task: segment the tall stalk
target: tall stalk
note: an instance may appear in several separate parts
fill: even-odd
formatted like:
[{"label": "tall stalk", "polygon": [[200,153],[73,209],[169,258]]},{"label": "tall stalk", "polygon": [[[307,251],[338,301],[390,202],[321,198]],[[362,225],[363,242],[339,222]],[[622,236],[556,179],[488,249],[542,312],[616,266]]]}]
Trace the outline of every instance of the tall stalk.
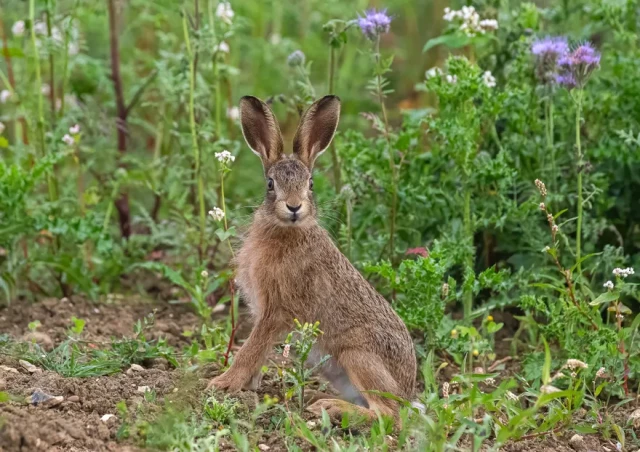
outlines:
[{"label": "tall stalk", "polygon": [[557,174],[555,157],[554,134],[554,106],[550,91],[545,102],[544,114],[545,112],[545,128],[546,146],[551,165],[551,178],[552,184],[555,184]]},{"label": "tall stalk", "polygon": [[[468,181],[465,182],[464,193],[463,222],[465,234],[470,243],[471,248],[473,249],[473,231],[471,215],[471,190]],[[473,294],[470,288],[465,290],[463,297],[463,312],[465,321],[469,319],[473,308]],[[472,252],[466,256],[465,260],[466,267],[473,270],[474,264],[474,253]]]},{"label": "tall stalk", "polygon": [[195,166],[195,175],[197,186],[197,190],[200,231],[199,232],[199,248],[198,246],[200,260],[203,260],[205,255],[205,235],[206,221],[204,197],[204,186],[202,177],[201,162],[201,155],[198,141],[195,114],[195,94],[196,84],[195,55],[191,44],[188,27],[186,11],[183,15],[183,28],[187,54],[189,58],[189,68],[190,72],[189,83],[189,117]]},{"label": "tall stalk", "polygon": [[392,179],[392,187],[391,212],[389,228],[390,235],[389,244],[389,259],[393,261],[395,249],[395,243],[394,239],[395,235],[397,203],[397,169],[395,163],[394,154],[391,143],[387,112],[384,100],[383,83],[381,71],[380,35],[377,36],[375,48],[375,59],[377,68],[376,75],[376,92],[381,108],[383,119],[384,129],[384,133],[387,144],[387,149]]},{"label": "tall stalk", "polygon": [[[44,125],[44,102],[42,92],[42,79],[40,62],[40,58],[35,30],[31,25],[31,39],[33,50],[35,70],[35,74],[36,90],[38,102],[37,119],[37,139],[41,157],[44,158],[47,154],[46,149]],[[57,189],[55,177],[55,168],[47,174],[47,183],[50,200],[54,203],[57,199]],[[29,0],[29,15],[31,24],[35,24],[35,0]]]},{"label": "tall stalk", "polygon": [[576,134],[577,180],[577,217],[576,240],[576,255],[577,271],[579,276],[582,276],[581,261],[581,237],[583,214],[583,157],[581,145],[581,114],[584,90],[578,88],[575,92],[576,115],[575,122]]}]

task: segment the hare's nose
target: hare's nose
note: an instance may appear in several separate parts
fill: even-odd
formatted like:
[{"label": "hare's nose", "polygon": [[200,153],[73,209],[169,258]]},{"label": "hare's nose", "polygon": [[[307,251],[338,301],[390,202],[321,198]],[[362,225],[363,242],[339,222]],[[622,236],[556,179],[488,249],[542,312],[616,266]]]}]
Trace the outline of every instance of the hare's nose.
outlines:
[{"label": "hare's nose", "polygon": [[292,213],[296,213],[301,208],[301,204],[297,206],[291,206],[287,204],[286,206]]}]

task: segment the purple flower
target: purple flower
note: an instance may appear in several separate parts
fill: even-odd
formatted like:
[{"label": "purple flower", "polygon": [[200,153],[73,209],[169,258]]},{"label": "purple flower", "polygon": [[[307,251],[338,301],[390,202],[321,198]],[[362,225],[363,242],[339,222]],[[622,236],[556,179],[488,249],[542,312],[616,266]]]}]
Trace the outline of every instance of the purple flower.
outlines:
[{"label": "purple flower", "polygon": [[545,37],[534,41],[531,47],[531,52],[536,58],[536,76],[543,84],[553,84],[556,79],[559,62],[568,51],[569,48],[566,37]]},{"label": "purple flower", "polygon": [[570,90],[576,87],[577,85],[576,78],[570,73],[566,73],[564,74],[560,74],[556,75],[555,80],[556,83]]},{"label": "purple flower", "polygon": [[386,9],[378,11],[376,9],[372,9],[367,11],[364,17],[358,17],[358,24],[362,32],[368,39],[375,40],[381,34],[386,33],[390,30],[391,17],[387,14]]},{"label": "purple flower", "polygon": [[558,57],[567,53],[569,49],[566,37],[545,37],[545,38],[534,41],[531,48],[532,54],[539,57],[553,57],[557,59]]},{"label": "purple flower", "polygon": [[598,68],[600,63],[601,55],[590,43],[584,43],[577,47],[572,51],[566,54],[558,60],[558,65],[560,69],[560,74],[558,78],[558,83],[564,86],[568,89],[572,89],[576,87],[583,87],[594,70]]}]

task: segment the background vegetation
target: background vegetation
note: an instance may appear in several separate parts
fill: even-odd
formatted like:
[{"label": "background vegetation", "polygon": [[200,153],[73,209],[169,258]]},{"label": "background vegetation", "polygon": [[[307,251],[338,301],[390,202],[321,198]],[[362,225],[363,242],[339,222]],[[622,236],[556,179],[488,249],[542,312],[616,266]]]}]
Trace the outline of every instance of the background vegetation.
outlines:
[{"label": "background vegetation", "polygon": [[[323,0],[238,0],[228,4],[210,0],[177,1],[5,0],[0,7],[3,54],[0,63],[0,290],[3,303],[80,295],[100,303],[113,294],[146,294],[159,274],[189,299],[203,322],[209,360],[228,362],[239,302],[233,291],[229,261],[242,230],[265,191],[259,162],[242,142],[236,105],[240,95],[251,94],[269,100],[290,143],[302,109],[315,98],[331,92],[342,97],[343,116],[333,147],[320,159],[314,183],[323,222],[341,249],[390,302],[411,329],[424,370],[426,414],[415,413],[421,434],[398,447],[415,447],[422,439],[437,449],[471,434],[478,445],[490,436],[496,447],[511,439],[576,425],[572,417],[581,406],[593,411],[593,417],[580,424],[583,432],[599,432],[622,443],[637,440],[632,430],[602,415],[606,402],[632,400],[640,382],[638,290],[632,268],[640,268],[640,51],[638,40],[640,6],[637,0],[566,0],[557,2],[402,0],[383,2]],[[518,377],[485,390],[492,363],[506,356],[518,357]],[[441,361],[458,367],[460,391],[450,401],[435,375]],[[368,31],[362,21],[369,7],[385,8],[391,26]],[[231,314],[212,335],[212,309],[229,303]],[[288,417],[298,435],[325,445],[334,433],[318,437]],[[569,48],[540,47],[548,35],[565,38]],[[588,61],[573,51],[583,43],[594,52]],[[555,76],[574,76],[574,84],[558,83]],[[506,397],[517,385],[523,399]],[[371,434],[369,447],[387,440]],[[199,425],[196,437],[207,437],[207,429]],[[305,382],[286,380],[297,389]]]}]

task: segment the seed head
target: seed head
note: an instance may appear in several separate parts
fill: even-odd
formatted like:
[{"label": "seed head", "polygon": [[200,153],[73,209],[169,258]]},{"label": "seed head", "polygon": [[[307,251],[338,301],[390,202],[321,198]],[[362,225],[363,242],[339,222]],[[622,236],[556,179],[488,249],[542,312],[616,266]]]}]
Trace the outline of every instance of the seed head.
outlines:
[{"label": "seed head", "polygon": [[616,268],[613,270],[613,274],[618,277],[623,278],[625,278],[629,276],[634,274],[634,269],[630,267],[624,269],[620,268]]},{"label": "seed head", "polygon": [[539,205],[539,209],[542,211],[545,211],[546,210],[546,206],[544,202],[541,202]]},{"label": "seed head", "polygon": [[284,358],[288,358],[289,357],[291,345],[289,344],[285,344],[283,351],[283,356]]},{"label": "seed head", "polygon": [[288,56],[287,60],[287,64],[291,67],[295,67],[302,66],[305,64],[306,58],[304,53],[300,50],[296,50]]},{"label": "seed head", "polygon": [[589,368],[587,364],[577,359],[568,359],[565,365],[568,368],[573,370],[580,369],[584,369]]},{"label": "seed head", "polygon": [[606,371],[605,367],[600,367],[602,368],[599,368],[595,375],[596,379],[600,378],[601,379],[606,378]]},{"label": "seed head", "polygon": [[201,273],[201,277],[206,279],[209,275],[207,270],[203,270]]},{"label": "seed head", "polygon": [[441,290],[442,295],[443,299],[447,297],[449,293],[450,287],[448,283],[443,283]]},{"label": "seed head", "polygon": [[540,193],[543,198],[545,198],[547,195],[547,191],[546,187],[544,183],[538,179],[537,178],[534,182]]}]

